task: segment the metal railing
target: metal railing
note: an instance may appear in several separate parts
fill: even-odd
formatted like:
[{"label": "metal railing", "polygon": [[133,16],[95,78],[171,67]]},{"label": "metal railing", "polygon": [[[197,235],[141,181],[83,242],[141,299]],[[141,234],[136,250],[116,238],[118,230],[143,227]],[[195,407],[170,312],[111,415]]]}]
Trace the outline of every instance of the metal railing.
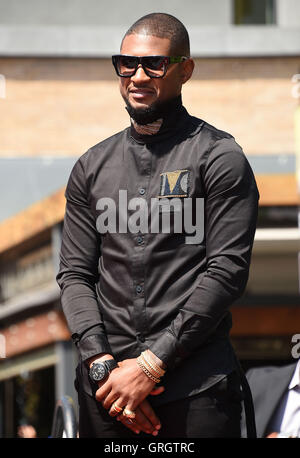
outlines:
[{"label": "metal railing", "polygon": [[51,434],[51,438],[76,438],[78,429],[76,416],[74,406],[74,402],[70,396],[64,395],[57,402],[55,408],[52,426]]}]

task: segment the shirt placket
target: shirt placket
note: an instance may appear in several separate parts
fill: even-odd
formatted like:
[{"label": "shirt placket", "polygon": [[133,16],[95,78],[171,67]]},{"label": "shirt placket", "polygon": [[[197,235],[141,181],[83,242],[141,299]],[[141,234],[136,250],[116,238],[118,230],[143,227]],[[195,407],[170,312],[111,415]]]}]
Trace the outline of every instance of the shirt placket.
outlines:
[{"label": "shirt placket", "polygon": [[[147,240],[145,233],[139,232],[136,234],[131,234],[133,241],[132,266],[133,294],[133,308],[134,318],[136,325],[136,337],[138,345],[142,348],[145,341],[145,335],[147,332],[147,322],[146,299],[145,290],[146,286],[145,271],[145,266],[147,262],[145,252]],[[133,191],[133,196],[145,199],[149,206],[149,196],[148,192],[150,183],[151,173],[152,157],[151,152],[146,145],[140,145],[136,158],[137,172],[131,188]]]}]

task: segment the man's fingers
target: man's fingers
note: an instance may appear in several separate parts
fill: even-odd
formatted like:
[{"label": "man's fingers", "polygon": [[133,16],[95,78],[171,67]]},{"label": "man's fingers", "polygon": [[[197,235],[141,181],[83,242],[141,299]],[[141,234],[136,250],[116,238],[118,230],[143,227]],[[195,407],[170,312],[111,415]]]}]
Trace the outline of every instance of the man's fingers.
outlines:
[{"label": "man's fingers", "polygon": [[[157,435],[157,431],[159,428],[160,423],[157,417],[157,423],[153,418],[148,410],[142,408],[141,404],[136,412],[136,416],[135,421],[140,428],[141,428],[141,430],[149,434]],[[155,418],[155,415],[153,411],[154,416]]]},{"label": "man's fingers", "polygon": [[110,394],[109,392],[105,398],[102,398],[102,404],[105,409],[108,410],[112,407],[113,403],[118,399],[118,405],[123,408],[126,403],[126,402],[121,399],[118,394],[114,393],[111,390]]},{"label": "man's fingers", "polygon": [[165,389],[163,386],[158,386],[160,387],[154,387],[152,391],[151,390],[150,395],[158,395],[162,393]]},{"label": "man's fingers", "polygon": [[125,416],[124,412],[117,417],[117,420],[121,421],[125,426],[132,430],[136,433],[142,431],[148,434],[157,435],[157,431],[152,424],[139,407],[138,407],[135,413],[135,418],[131,419]]},{"label": "man's fingers", "polygon": [[145,400],[139,405],[139,409],[155,429],[158,430],[161,428],[161,424],[159,419],[152,408],[150,404],[147,400]]},{"label": "man's fingers", "polygon": [[139,402],[135,399],[128,399],[128,400],[125,407],[124,406],[123,415],[125,409],[125,415],[126,417],[126,412],[128,412],[128,416],[130,416],[130,412],[135,413],[136,410],[139,404]]},{"label": "man's fingers", "polygon": [[138,425],[137,425],[135,421],[133,422],[131,421],[127,418],[122,415],[124,414],[120,414],[116,419],[119,421],[125,426],[132,431],[137,434],[139,434],[141,430]]},{"label": "man's fingers", "polygon": [[95,397],[98,402],[99,400],[99,402],[107,397],[111,390],[111,386],[109,385],[104,385],[106,386],[101,386],[96,392]]},{"label": "man's fingers", "polygon": [[[124,406],[124,402],[122,402],[118,397],[112,404],[111,402],[111,406],[108,413],[109,413],[109,415],[113,417],[119,415],[123,410]],[[106,408],[104,404],[103,402],[103,407]]]},{"label": "man's fingers", "polygon": [[135,401],[128,401],[122,412],[122,416],[129,418],[131,417],[135,419],[136,421],[142,428],[145,432],[149,432],[149,426],[151,432],[154,430],[158,430],[161,428],[161,424],[159,420],[151,406],[149,402],[145,398],[139,405],[135,407],[136,404]]}]

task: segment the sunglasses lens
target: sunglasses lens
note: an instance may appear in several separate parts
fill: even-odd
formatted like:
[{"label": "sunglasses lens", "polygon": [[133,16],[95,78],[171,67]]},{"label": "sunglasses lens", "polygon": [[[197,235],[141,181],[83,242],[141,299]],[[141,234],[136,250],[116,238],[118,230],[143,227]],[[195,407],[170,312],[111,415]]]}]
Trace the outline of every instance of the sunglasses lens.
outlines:
[{"label": "sunglasses lens", "polygon": [[165,73],[166,67],[167,61],[166,63],[166,58],[162,56],[145,56],[143,59],[143,64],[149,76],[156,77],[162,77]]},{"label": "sunglasses lens", "polygon": [[134,75],[141,61],[143,68],[147,75],[154,78],[158,78],[164,76],[167,68],[168,62],[168,58],[163,56],[144,56],[140,58],[135,56],[117,55],[113,57],[113,62],[117,70],[118,75],[124,77],[130,77]]},{"label": "sunglasses lens", "polygon": [[119,74],[122,76],[132,76],[134,73],[138,64],[138,63],[137,59],[133,56],[117,56],[116,59],[115,59]]}]

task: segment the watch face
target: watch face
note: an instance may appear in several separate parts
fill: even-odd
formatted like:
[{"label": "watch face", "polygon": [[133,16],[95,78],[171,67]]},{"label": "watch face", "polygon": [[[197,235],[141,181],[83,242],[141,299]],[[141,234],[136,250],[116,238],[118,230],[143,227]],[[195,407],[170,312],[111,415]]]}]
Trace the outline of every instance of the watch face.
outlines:
[{"label": "watch face", "polygon": [[105,365],[102,363],[96,363],[92,366],[91,371],[91,375],[94,380],[99,381],[105,378],[107,374],[107,370]]}]

